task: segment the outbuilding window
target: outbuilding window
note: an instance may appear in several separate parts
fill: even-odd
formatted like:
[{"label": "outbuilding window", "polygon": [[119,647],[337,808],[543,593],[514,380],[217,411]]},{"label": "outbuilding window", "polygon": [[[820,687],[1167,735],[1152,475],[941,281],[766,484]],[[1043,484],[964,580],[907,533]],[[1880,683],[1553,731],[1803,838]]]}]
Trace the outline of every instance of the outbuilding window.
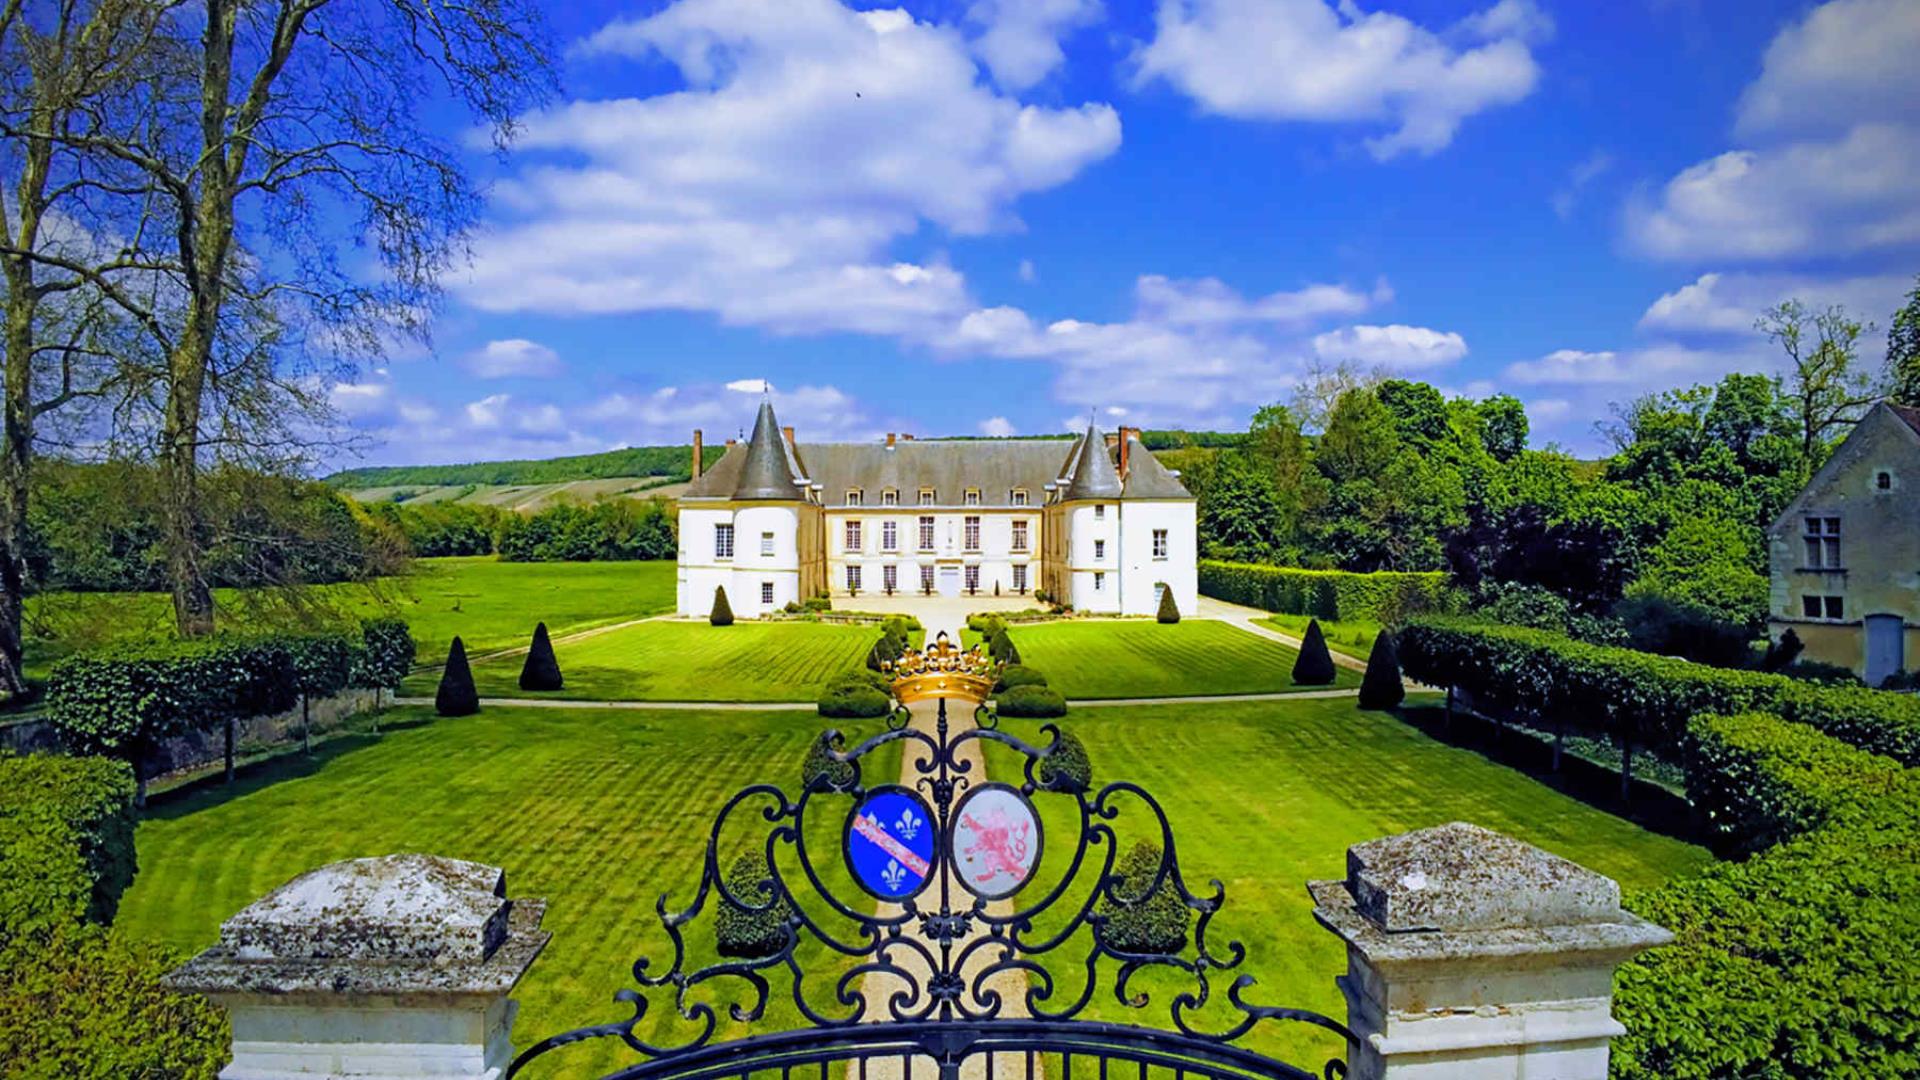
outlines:
[{"label": "outbuilding window", "polygon": [[1833,570],[1841,568],[1840,540],[1841,518],[1833,516],[1806,516],[1804,520],[1804,539],[1807,569]]}]

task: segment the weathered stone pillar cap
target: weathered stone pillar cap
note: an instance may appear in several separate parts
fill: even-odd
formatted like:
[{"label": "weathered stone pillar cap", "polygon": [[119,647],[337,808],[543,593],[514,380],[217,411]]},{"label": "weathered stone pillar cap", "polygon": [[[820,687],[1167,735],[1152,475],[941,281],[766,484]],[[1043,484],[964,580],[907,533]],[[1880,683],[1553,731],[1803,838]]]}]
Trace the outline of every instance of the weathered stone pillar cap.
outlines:
[{"label": "weathered stone pillar cap", "polygon": [[421,854],[402,854],[339,862],[302,874],[224,922],[219,943],[168,976],[170,984],[199,992],[328,993],[502,993],[511,988],[551,935],[539,930],[544,901],[506,899],[504,871],[481,864]]},{"label": "weathered stone pillar cap", "polygon": [[1615,881],[1532,845],[1468,823],[1456,822],[1355,845],[1349,849],[1346,881],[1309,883],[1319,921],[1373,957],[1406,960],[1570,950],[1635,951],[1671,940],[1671,934],[1621,909]]}]

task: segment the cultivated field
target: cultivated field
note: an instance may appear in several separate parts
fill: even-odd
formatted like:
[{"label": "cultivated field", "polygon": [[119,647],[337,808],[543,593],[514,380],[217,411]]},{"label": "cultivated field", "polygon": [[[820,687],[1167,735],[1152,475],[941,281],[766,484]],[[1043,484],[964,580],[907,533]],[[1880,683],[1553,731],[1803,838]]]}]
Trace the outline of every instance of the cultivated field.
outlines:
[{"label": "cultivated field", "polygon": [[[712,627],[705,622],[650,621],[555,645],[556,655],[565,680],[565,689],[547,696],[568,699],[765,702],[815,700],[827,679],[863,663],[880,633],[877,627],[804,622],[741,622],[729,627]],[[524,660],[516,654],[473,665],[476,686],[482,696],[520,696],[517,680]],[[407,683],[403,692],[431,694],[439,673],[422,671]]]},{"label": "cultivated field", "polygon": [[[1042,670],[1053,687],[1070,699],[1123,698],[1277,692],[1297,689],[1290,677],[1298,653],[1286,646],[1218,621],[1191,619],[1167,626],[1151,621],[1116,621],[1080,620],[1010,626],[1009,633],[1024,663]],[[1335,686],[1357,686],[1359,676],[1342,668]]]},{"label": "cultivated field", "polygon": [[345,493],[361,503],[399,502],[402,506],[444,502],[492,506],[500,509],[528,513],[566,502],[594,502],[623,497],[641,499],[656,497],[675,499],[687,489],[687,484],[669,477],[651,476],[634,476],[587,479],[536,484],[400,485],[349,490]]},{"label": "cultivated field", "polygon": [[[508,563],[485,556],[414,560],[412,574],[368,584],[317,585],[292,596],[279,591],[222,589],[215,592],[224,628],[365,616],[389,611],[407,620],[419,646],[420,663],[442,662],[453,636],[461,635],[471,651],[483,652],[527,643],[536,620],[544,617],[555,634],[648,616],[672,609],[676,568],[669,562]],[[53,661],[68,653],[121,640],[171,634],[171,599],[163,593],[46,593],[29,598],[27,643],[29,675],[42,678]]]}]

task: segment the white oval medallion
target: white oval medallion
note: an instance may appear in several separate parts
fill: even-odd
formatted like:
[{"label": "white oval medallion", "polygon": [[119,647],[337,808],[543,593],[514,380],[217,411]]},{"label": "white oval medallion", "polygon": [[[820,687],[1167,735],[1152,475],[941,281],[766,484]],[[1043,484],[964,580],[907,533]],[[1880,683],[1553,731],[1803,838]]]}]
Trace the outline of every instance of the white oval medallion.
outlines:
[{"label": "white oval medallion", "polygon": [[984,899],[993,900],[1010,896],[1027,883],[1040,856],[1042,837],[1040,824],[1030,802],[1018,789],[1006,784],[988,783],[969,792],[954,810],[950,851],[957,876],[966,889]]}]

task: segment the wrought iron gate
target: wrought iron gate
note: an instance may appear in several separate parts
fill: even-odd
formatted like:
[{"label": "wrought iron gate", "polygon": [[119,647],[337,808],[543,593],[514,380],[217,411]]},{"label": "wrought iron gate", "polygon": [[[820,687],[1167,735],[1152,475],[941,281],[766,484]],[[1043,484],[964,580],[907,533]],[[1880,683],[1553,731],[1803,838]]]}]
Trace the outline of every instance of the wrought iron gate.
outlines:
[{"label": "wrought iron gate", "polygon": [[[1313,1011],[1253,1004],[1244,997],[1255,980],[1239,970],[1246,952],[1237,940],[1216,951],[1207,933],[1225,898],[1219,880],[1198,896],[1185,884],[1167,816],[1149,792],[1127,781],[1085,784],[1084,751],[1051,723],[1038,728],[1047,744],[1035,746],[1003,730],[985,702],[999,671],[979,650],[961,652],[942,636],[923,654],[911,650],[888,671],[896,704],[885,730],[849,750],[837,730],[824,734],[797,799],[770,782],[744,787],[721,808],[708,834],[703,873],[691,905],[674,913],[662,895],[658,915],[672,945],[671,964],[662,972],[643,956],[631,967],[637,986],[614,994],[632,1015],[545,1038],[514,1059],[508,1079],[560,1047],[588,1040],[616,1039],[640,1059],[608,1078],[702,1080],[757,1075],[823,1080],[969,1076],[1109,1080],[1167,1076],[1333,1078],[1347,1075],[1340,1057],[1311,1070],[1236,1045],[1264,1022],[1308,1024],[1353,1040],[1345,1025]],[[739,917],[773,916],[774,936],[746,954],[692,967],[686,932],[717,894],[715,907]],[[1082,1019],[1094,996],[1103,957],[1112,962],[1115,999],[1143,1011],[1150,997],[1130,987],[1142,970],[1176,971],[1183,980],[1159,1027]],[[765,1014],[773,969],[786,969],[803,1028],[718,1040],[719,1015],[699,991],[717,980],[734,980],[748,1001],[728,1009],[733,1021],[750,1025]],[[1079,825],[1066,868],[1041,897],[995,914],[989,904],[1018,897],[1036,873],[1044,834],[1034,795],[1065,799]],[[840,845],[847,872],[865,893],[857,908],[829,887],[807,847],[808,811],[818,800],[850,797]],[[747,806],[765,823],[765,876],[744,892],[729,883],[720,848],[722,829]],[[1146,810],[1162,856],[1145,887],[1116,872],[1118,837],[1112,823],[1134,802]],[[808,999],[795,949],[810,939],[855,962],[832,983],[837,1011],[824,1011]],[[1158,952],[1120,925],[1175,897],[1191,938]],[[998,744],[1022,755],[1021,783],[975,782],[968,743]],[[863,765],[876,749],[898,741],[911,756],[915,785],[864,782]],[[684,1036],[652,1042],[641,1036],[651,993],[670,1001],[686,1028]],[[1071,1000],[1055,1004],[1056,978],[1038,959],[1056,953],[1073,957],[1087,981]],[[908,705],[929,698],[939,704],[933,733],[912,727]],[[1017,1011],[991,983],[1010,971],[1028,982]],[[974,726],[950,731],[947,701],[973,705]],[[829,928],[801,898],[817,898],[853,931]],[[886,980],[883,992],[862,991],[861,980]],[[1215,983],[1231,975],[1222,1007]],[[1070,899],[1077,880],[1087,894]]]}]

